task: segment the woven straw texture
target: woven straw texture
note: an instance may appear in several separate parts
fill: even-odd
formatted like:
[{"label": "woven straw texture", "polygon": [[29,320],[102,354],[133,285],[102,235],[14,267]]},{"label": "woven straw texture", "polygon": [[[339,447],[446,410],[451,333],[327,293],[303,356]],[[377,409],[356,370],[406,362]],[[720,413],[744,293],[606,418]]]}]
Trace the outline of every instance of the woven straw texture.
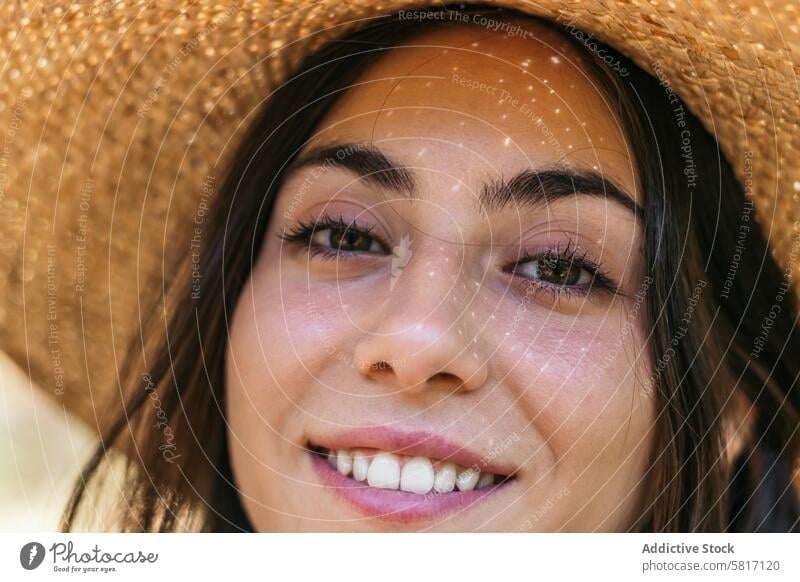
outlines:
[{"label": "woven straw texture", "polygon": [[[0,345],[37,383],[93,424],[98,421],[93,404],[118,391],[117,374],[127,344],[135,337],[143,298],[160,292],[180,261],[186,262],[193,223],[211,201],[226,160],[263,97],[296,67],[304,55],[369,18],[403,9],[420,8],[419,1],[267,1],[199,2],[5,2],[0,11]],[[800,12],[795,1],[648,0],[539,0],[531,3],[504,1],[499,4],[574,25],[628,55],[642,67],[664,78],[717,138],[747,192],[781,266],[797,274],[798,236],[800,213],[800,90]]]}]

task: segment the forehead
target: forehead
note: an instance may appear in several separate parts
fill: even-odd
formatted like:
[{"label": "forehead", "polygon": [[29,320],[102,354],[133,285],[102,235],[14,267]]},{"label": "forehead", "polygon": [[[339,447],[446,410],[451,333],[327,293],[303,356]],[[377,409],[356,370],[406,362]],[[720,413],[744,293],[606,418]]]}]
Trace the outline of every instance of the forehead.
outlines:
[{"label": "forehead", "polygon": [[317,130],[308,147],[324,143],[361,141],[375,144],[398,160],[415,167],[462,178],[476,172],[507,175],[524,168],[567,167],[598,170],[620,185],[641,204],[631,150],[612,104],[586,66],[587,55],[563,34],[535,20],[508,21],[518,26],[511,35],[474,25],[450,24],[443,28],[426,31],[403,42],[374,62],[342,97]]}]

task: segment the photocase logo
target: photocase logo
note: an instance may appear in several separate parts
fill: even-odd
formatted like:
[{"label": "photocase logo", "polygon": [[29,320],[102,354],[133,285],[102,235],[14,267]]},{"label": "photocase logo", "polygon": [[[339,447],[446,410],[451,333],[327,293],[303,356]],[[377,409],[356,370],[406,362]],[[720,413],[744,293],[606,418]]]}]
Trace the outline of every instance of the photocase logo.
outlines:
[{"label": "photocase logo", "polygon": [[409,236],[407,234],[401,238],[401,243],[393,248],[393,255],[391,267],[391,273],[390,290],[392,290],[402,271],[402,268],[407,265],[411,257],[412,253],[410,249],[411,241]]},{"label": "photocase logo", "polygon": [[29,542],[23,546],[20,552],[20,562],[23,568],[27,570],[32,570],[37,568],[43,562],[45,555],[45,549],[43,545],[37,542]]}]

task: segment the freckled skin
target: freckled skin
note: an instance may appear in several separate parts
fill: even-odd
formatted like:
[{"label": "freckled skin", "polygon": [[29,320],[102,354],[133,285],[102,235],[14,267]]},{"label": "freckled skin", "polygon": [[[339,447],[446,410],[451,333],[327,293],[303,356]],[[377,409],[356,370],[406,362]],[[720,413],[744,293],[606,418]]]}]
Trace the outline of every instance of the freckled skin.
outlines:
[{"label": "freckled skin", "polygon": [[[633,300],[642,282],[641,227],[627,209],[605,199],[577,196],[534,209],[512,207],[495,214],[480,214],[475,202],[484,181],[528,168],[597,168],[642,205],[629,145],[608,105],[583,67],[581,54],[556,33],[534,22],[522,23],[536,38],[510,38],[475,27],[456,25],[414,38],[415,48],[397,50],[379,60],[330,112],[309,145],[368,142],[413,171],[421,192],[416,203],[364,183],[345,170],[327,170],[304,186],[312,171],[304,169],[283,184],[262,251],[235,310],[230,337],[226,393],[232,465],[246,510],[256,528],[269,531],[322,530],[444,530],[619,531],[629,529],[641,512],[642,478],[651,453],[654,404],[640,388],[651,366],[644,350],[643,318]],[[516,482],[506,491],[466,511],[423,523],[399,525],[365,517],[323,489],[303,448],[309,436],[372,424],[435,432],[474,451],[518,468]],[[362,254],[358,259],[319,260],[273,236],[293,226],[296,219],[317,219],[322,210],[373,228],[370,234],[395,249],[408,236],[401,267],[392,268],[392,253]],[[507,271],[521,252],[569,245],[581,247],[619,286],[619,296],[601,289],[566,296],[545,285],[526,292],[526,278],[537,276],[529,264],[521,277]],[[391,361],[391,367],[373,370],[371,364]],[[330,231],[316,235],[317,242],[329,240]]]}]

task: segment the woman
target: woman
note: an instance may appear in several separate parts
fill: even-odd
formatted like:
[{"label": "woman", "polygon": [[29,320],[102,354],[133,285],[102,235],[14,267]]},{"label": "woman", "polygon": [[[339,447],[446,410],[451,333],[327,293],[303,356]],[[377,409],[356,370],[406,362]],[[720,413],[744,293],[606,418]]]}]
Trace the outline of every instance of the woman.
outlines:
[{"label": "woman", "polygon": [[752,202],[712,137],[672,90],[669,79],[652,76],[568,22],[552,23],[508,10],[478,7],[395,13],[309,54],[296,73],[270,95],[250,124],[204,217],[196,259],[186,256],[169,292],[166,329],[157,297],[129,353],[121,382],[132,395],[83,475],[63,521],[68,530],[88,508],[86,493],[106,474],[108,447],[124,450],[126,475],[117,526],[124,530],[301,531],[321,530],[414,531],[798,531],[800,512],[793,474],[798,456],[797,300],[760,229],[750,225]]}]

